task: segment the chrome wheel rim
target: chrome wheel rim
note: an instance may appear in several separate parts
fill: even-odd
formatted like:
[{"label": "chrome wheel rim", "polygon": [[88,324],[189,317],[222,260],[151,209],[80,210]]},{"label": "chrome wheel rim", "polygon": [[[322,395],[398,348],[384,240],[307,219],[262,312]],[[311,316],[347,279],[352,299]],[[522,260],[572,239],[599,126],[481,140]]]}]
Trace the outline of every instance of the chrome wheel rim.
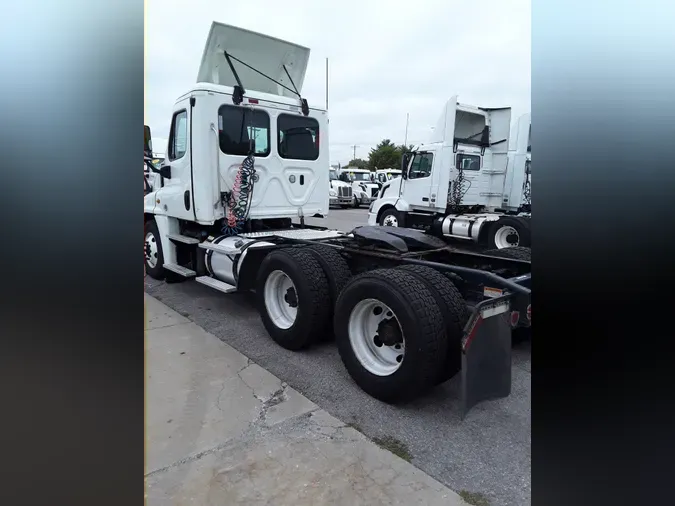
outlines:
[{"label": "chrome wheel rim", "polygon": [[361,301],[352,309],[348,324],[348,329],[350,344],[356,358],[367,371],[377,376],[383,377],[392,375],[400,368],[404,360],[405,352],[405,342],[400,324],[394,312],[387,305],[376,299],[369,298]]},{"label": "chrome wheel rim", "polygon": [[388,215],[383,218],[383,226],[389,226],[398,227],[398,220],[396,216],[391,214]]},{"label": "chrome wheel rim", "polygon": [[147,265],[151,268],[155,268],[158,262],[158,252],[157,241],[155,236],[152,232],[148,232],[145,237],[145,249],[145,258]]},{"label": "chrome wheel rim", "polygon": [[519,245],[519,235],[515,228],[510,226],[501,226],[497,231],[495,235],[495,243],[496,247],[500,249]]},{"label": "chrome wheel rim", "polygon": [[281,329],[288,329],[294,324],[297,314],[298,301],[296,288],[288,275],[280,270],[274,270],[268,277],[265,283],[264,290],[264,297],[267,313],[274,324]]}]

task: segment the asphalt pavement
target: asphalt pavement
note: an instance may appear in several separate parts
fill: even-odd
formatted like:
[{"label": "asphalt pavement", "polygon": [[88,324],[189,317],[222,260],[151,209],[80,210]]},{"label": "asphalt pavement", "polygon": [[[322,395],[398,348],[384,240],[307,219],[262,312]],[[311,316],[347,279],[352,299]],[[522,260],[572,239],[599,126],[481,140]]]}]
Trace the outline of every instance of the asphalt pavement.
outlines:
[{"label": "asphalt pavement", "polygon": [[[284,350],[272,342],[261,323],[251,294],[223,294],[191,281],[177,284],[167,284],[145,277],[145,291],[248,357],[337,418],[347,423],[372,439],[393,441],[405,449],[411,463],[452,489],[473,499],[474,503],[498,506],[530,504],[531,491],[531,425],[530,410],[531,388],[531,359],[529,342],[514,348],[512,393],[508,398],[477,405],[462,421],[459,403],[459,385],[456,378],[434,389],[429,395],[403,406],[391,406],[371,398],[357,387],[346,372],[333,343],[329,342],[299,353]],[[367,222],[367,209],[333,209],[327,219],[312,219],[309,223],[348,231]]]}]

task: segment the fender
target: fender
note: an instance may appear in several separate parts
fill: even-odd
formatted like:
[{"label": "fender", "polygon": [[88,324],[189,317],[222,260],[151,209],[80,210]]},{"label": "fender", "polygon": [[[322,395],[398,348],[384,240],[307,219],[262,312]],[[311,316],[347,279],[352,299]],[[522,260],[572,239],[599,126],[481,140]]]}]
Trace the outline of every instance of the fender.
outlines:
[{"label": "fender", "polygon": [[154,219],[157,225],[163,252],[164,263],[177,263],[176,251],[176,247],[167,236],[170,234],[180,234],[180,229],[178,219],[166,216],[158,215],[154,214]]},{"label": "fender", "polygon": [[400,197],[399,198],[402,178],[395,178],[384,184],[380,192],[380,194],[384,193],[384,197],[379,198],[372,203],[369,212],[368,225],[374,226],[378,224],[377,222],[380,211],[385,207],[390,206],[395,207],[399,212],[410,212],[410,206],[407,201]]}]

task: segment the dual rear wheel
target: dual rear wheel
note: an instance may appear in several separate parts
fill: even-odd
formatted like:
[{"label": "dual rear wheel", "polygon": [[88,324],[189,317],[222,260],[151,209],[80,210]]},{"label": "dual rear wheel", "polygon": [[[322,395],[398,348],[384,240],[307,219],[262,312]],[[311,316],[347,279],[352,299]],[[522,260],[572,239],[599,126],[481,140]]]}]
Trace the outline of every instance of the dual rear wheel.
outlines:
[{"label": "dual rear wheel", "polygon": [[427,267],[413,266],[374,270],[352,277],[347,263],[337,250],[325,245],[280,248],[268,254],[260,267],[256,290],[259,309],[263,323],[273,340],[286,349],[300,350],[334,335],[341,358],[351,377],[367,394],[386,402],[395,402],[412,398],[455,375],[459,370],[461,362],[461,336],[469,313],[458,290],[447,277]]}]

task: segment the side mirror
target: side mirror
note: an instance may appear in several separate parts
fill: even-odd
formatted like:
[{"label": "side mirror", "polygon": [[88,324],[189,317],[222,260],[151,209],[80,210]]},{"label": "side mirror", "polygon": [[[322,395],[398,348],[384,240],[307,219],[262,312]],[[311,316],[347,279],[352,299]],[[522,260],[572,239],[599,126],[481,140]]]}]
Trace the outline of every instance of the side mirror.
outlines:
[{"label": "side mirror", "polygon": [[151,131],[149,126],[145,125],[144,126],[144,152],[145,156],[152,157],[152,146]]},{"label": "side mirror", "polygon": [[402,179],[407,179],[408,173],[408,166],[412,155],[413,154],[409,152],[402,154],[401,167],[401,175]]},{"label": "side mirror", "polygon": [[147,165],[151,168],[152,172],[159,174],[161,176],[166,179],[171,179],[171,169],[170,165],[164,165],[158,168],[155,167],[150,163]]},{"label": "side mirror", "polygon": [[163,165],[158,169],[158,173],[164,178],[167,179],[171,179],[171,166],[169,165]]}]

